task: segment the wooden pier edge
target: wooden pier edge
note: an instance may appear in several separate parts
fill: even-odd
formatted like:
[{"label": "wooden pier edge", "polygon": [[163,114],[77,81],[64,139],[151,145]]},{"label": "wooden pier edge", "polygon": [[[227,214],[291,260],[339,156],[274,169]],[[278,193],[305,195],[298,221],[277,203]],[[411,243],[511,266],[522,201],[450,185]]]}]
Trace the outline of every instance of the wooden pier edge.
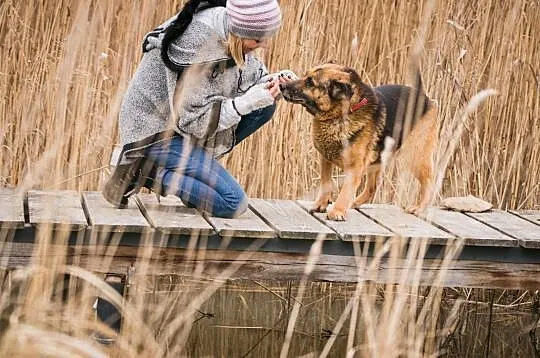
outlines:
[{"label": "wooden pier edge", "polygon": [[[33,264],[43,263],[56,253],[63,252],[66,256],[65,264],[75,264],[80,267],[98,274],[112,273],[125,274],[133,267],[136,275],[166,275],[170,274],[192,278],[241,280],[296,281],[306,276],[307,254],[251,251],[217,250],[191,250],[183,248],[149,248],[142,260],[140,247],[130,246],[118,246],[112,254],[108,252],[96,253],[104,249],[89,246],[79,247],[69,246],[67,250],[65,246],[51,247],[47,257],[32,258],[34,243],[7,243],[1,251],[0,268],[9,270]],[[383,284],[398,283],[409,285],[453,287],[521,289],[536,290],[540,288],[539,264],[521,264],[467,260],[454,260],[441,271],[442,264],[440,259],[424,259],[419,261],[419,269],[416,274],[417,266],[411,267],[406,259],[384,259],[373,265],[373,257],[357,258],[353,256],[343,256],[322,254],[317,257],[315,267],[306,277],[312,281],[351,283],[370,281]],[[147,267],[147,272],[136,272],[139,267]]]},{"label": "wooden pier edge", "polygon": [[[183,205],[177,197],[159,202],[149,193],[130,199],[129,208],[121,210],[111,207],[98,192],[50,191],[31,191],[22,195],[15,190],[0,189],[0,201],[4,204],[0,209],[0,269],[11,269],[51,259],[50,255],[64,255],[65,261],[98,273],[126,273],[129,266],[149,267],[147,274],[174,274],[190,277],[199,276],[214,279],[298,280],[304,277],[309,253],[312,247],[320,244],[320,255],[308,278],[312,280],[351,283],[368,280],[383,283],[404,283],[408,284],[472,287],[540,289],[540,215],[538,211],[505,212],[498,210],[476,214],[466,214],[431,208],[426,217],[415,217],[392,205],[371,204],[350,212],[350,220],[343,222],[331,222],[322,214],[309,214],[309,202],[271,199],[251,199],[248,212],[238,219],[211,218]],[[428,246],[417,278],[408,269],[405,250],[393,262],[386,258],[371,271],[357,264],[363,259],[368,266],[376,255],[375,237],[381,242],[398,239],[407,245],[422,243]],[[439,279],[441,253],[458,242],[464,245],[460,255],[444,271],[445,275]],[[65,245],[33,259],[34,242],[45,239],[54,242],[57,235]],[[358,259],[355,254],[367,241],[373,244],[365,258]],[[196,246],[191,243],[194,238],[200,240]],[[62,235],[51,234],[51,229]],[[141,262],[141,252],[146,259]],[[193,247],[200,247],[195,254]]]}]

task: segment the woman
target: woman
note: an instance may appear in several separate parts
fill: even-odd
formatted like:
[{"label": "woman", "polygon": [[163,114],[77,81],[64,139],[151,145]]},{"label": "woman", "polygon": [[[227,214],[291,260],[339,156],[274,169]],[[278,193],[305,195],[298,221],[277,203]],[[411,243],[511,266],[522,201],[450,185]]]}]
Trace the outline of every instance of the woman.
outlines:
[{"label": "woman", "polygon": [[281,11],[276,0],[253,1],[249,0],[209,1],[187,1],[179,14],[145,36],[143,44],[144,55],[124,98],[120,113],[120,135],[123,147],[114,172],[102,190],[105,199],[117,207],[126,207],[128,197],[144,186],[162,195],[175,194],[186,204],[210,215],[233,218],[247,210],[247,197],[240,185],[216,160],[271,119],[275,109],[275,101],[279,94],[279,83],[296,78],[291,70],[269,75],[263,63],[253,54],[253,50],[265,46],[269,38],[277,32],[281,24]]}]

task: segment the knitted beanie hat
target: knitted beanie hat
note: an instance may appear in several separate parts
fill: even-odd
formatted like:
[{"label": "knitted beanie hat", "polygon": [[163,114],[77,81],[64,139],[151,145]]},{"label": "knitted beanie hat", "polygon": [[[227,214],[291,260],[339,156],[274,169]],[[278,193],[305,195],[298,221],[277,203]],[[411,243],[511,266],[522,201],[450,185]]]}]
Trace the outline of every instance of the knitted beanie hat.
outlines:
[{"label": "knitted beanie hat", "polygon": [[279,3],[275,0],[227,0],[226,6],[229,22],[229,28],[230,32],[242,38],[253,39],[260,39],[269,37],[275,33],[280,28],[282,18]]}]

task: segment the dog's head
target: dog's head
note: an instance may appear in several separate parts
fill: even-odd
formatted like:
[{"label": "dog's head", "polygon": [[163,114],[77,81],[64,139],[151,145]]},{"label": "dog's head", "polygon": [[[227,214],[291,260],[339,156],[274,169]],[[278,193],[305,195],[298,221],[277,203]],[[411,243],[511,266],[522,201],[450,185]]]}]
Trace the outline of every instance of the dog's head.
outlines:
[{"label": "dog's head", "polygon": [[280,89],[284,97],[288,102],[302,104],[312,115],[324,117],[334,115],[340,115],[345,107],[349,108],[350,102],[354,92],[355,86],[361,83],[359,75],[353,69],[343,66],[335,64],[325,64],[311,69],[301,78],[297,80],[281,84]]}]

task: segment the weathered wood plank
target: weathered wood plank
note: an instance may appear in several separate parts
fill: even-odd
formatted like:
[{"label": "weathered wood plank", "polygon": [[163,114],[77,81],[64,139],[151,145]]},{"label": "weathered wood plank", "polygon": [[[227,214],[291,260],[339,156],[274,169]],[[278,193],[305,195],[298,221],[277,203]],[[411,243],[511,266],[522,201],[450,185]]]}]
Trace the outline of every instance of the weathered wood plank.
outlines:
[{"label": "weathered wood plank", "polygon": [[[144,266],[149,269],[145,273],[138,269],[140,250],[136,247],[119,246],[116,250],[97,250],[88,245],[81,248],[69,247],[67,257],[67,264],[75,262],[81,267],[97,273],[116,273],[125,274],[128,268],[134,263],[136,275],[174,274],[193,278],[215,278],[232,264],[237,266],[237,270],[231,270],[228,279],[236,279],[293,281],[302,279],[308,255],[261,252],[244,252],[221,250],[206,250],[202,255],[194,255],[185,249],[157,248],[150,253]],[[435,280],[441,269],[441,260],[422,260],[417,276],[414,267],[410,268],[410,262],[404,259],[385,259],[372,271],[360,270],[360,281],[368,280],[379,283],[399,283],[425,286],[464,287],[521,289],[537,289],[540,285],[540,275],[538,275],[538,265],[465,260],[454,261],[445,270],[441,281]],[[351,283],[358,282],[358,267],[355,257],[320,255],[309,280]],[[24,243],[9,243],[0,254],[0,268],[14,268],[32,264],[39,264],[39,259],[47,259],[43,255],[36,259],[31,256],[33,245]],[[65,248],[50,247],[50,256],[66,252]],[[112,257],[111,264],[104,266],[99,258]],[[195,276],[193,269],[200,264],[206,269]],[[95,252],[104,252],[103,256],[96,257]],[[369,265],[373,259],[369,258],[364,265]]]},{"label": "weathered wood plank", "polygon": [[474,246],[494,246],[515,247],[520,245],[517,240],[502,233],[470,217],[459,212],[437,208],[428,208],[426,212],[423,216],[428,222],[433,223],[443,228],[447,231],[465,240],[464,244]]},{"label": "weathered wood plank", "polygon": [[[347,213],[347,220],[339,222],[339,221],[328,220],[325,213],[314,213],[312,214],[325,224],[337,232],[340,238],[345,241],[361,241],[370,240],[376,237],[391,237],[395,235],[389,230],[383,227],[356,210],[350,209]],[[312,201],[308,201],[298,200],[298,204],[308,212],[312,205]]]},{"label": "weathered wood plank", "polygon": [[105,200],[100,192],[83,192],[83,199],[89,218],[91,229],[96,231],[117,232],[144,232],[152,228],[140,211],[133,198],[129,199],[128,207],[124,209],[118,209],[113,207]]},{"label": "weathered wood plank", "polygon": [[466,213],[470,216],[501,231],[510,236],[516,238],[521,246],[528,248],[540,248],[540,226],[522,218],[507,212],[498,210],[482,213]]},{"label": "weathered wood plank", "polygon": [[85,229],[88,224],[82,207],[80,193],[73,191],[46,191],[30,190],[28,195],[29,222],[33,225],[50,225],[56,230],[64,230],[79,231]]},{"label": "weathered wood plank", "polygon": [[19,193],[14,189],[0,188],[0,227],[4,229],[11,228],[19,228],[23,227],[25,222],[24,215],[24,207],[23,203],[24,197],[21,193]]},{"label": "weathered wood plank", "polygon": [[416,238],[424,238],[428,239],[430,244],[445,245],[449,240],[455,237],[429,224],[416,216],[407,213],[402,209],[396,206],[381,204],[370,204],[368,205],[363,205],[359,210],[382,225],[386,227],[398,235],[403,237]]},{"label": "weathered wood plank", "polygon": [[511,212],[529,221],[538,225],[540,225],[540,211],[536,210],[516,210]]},{"label": "weathered wood plank", "polygon": [[259,216],[263,217],[276,232],[281,239],[315,239],[320,235],[325,235],[325,239],[337,239],[337,234],[328,227],[324,225],[308,213],[297,204],[292,201],[272,199],[250,199],[250,206]]},{"label": "weathered wood plank", "polygon": [[277,236],[276,232],[269,226],[249,208],[246,212],[239,217],[234,219],[229,219],[213,217],[207,217],[207,219],[214,227],[220,236],[224,237],[247,238],[276,238]]},{"label": "weathered wood plank", "polygon": [[137,196],[143,205],[142,209],[154,228],[165,234],[169,234],[188,235],[188,236],[197,235],[207,236],[216,233],[212,227],[202,216],[196,209],[186,207],[179,198],[171,195],[160,199],[159,204],[154,194],[138,194]]}]

